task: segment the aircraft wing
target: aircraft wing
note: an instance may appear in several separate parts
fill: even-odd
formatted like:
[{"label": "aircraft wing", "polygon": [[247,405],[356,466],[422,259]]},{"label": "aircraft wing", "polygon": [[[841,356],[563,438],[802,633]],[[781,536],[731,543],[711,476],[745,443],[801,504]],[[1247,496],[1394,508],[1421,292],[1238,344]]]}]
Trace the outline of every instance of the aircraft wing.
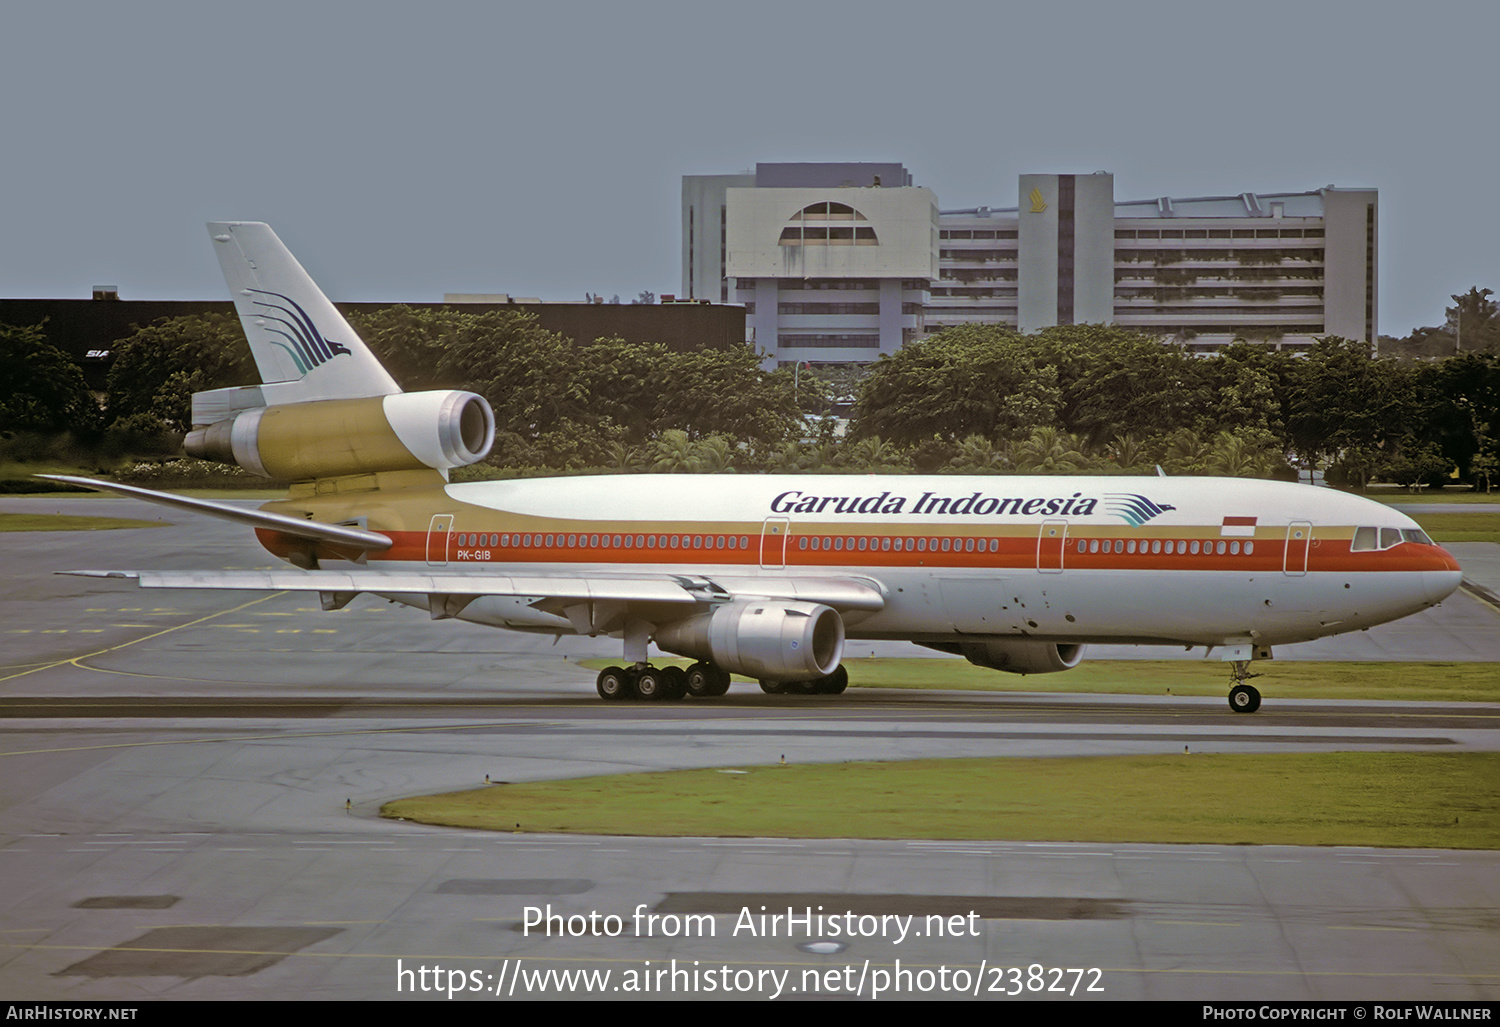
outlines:
[{"label": "aircraft wing", "polygon": [[[571,575],[555,571],[526,575],[491,573],[477,568],[467,573],[419,570],[389,570],[361,567],[348,570],[305,570],[287,569],[232,571],[83,570],[60,572],[79,576],[136,579],[141,587],[320,592],[326,609],[337,609],[358,594],[425,594],[435,598],[488,596],[533,597],[536,608],[561,615],[582,602],[691,604],[721,602],[741,597],[819,602],[842,612],[881,610],[885,605],[884,590],[873,579],[832,577],[709,576],[665,573],[659,576],[616,577]],[[63,475],[41,475],[49,479],[109,491],[155,503],[312,540],[337,543],[370,553],[390,548],[393,540],[382,534],[351,526],[310,521],[273,513],[93,479]]]},{"label": "aircraft wing", "polygon": [[724,577],[664,574],[658,577],[598,577],[555,574],[513,575],[433,571],[364,569],[303,571],[290,569],[219,571],[80,570],[59,572],[77,576],[136,580],[141,587],[314,592],[343,599],[340,606],[358,593],[533,597],[539,610],[560,613],[580,602],[653,603],[696,604],[730,600],[738,597],[788,599],[822,603],[841,611],[876,611],[885,607],[884,595],[878,584],[869,579],[847,578]]}]

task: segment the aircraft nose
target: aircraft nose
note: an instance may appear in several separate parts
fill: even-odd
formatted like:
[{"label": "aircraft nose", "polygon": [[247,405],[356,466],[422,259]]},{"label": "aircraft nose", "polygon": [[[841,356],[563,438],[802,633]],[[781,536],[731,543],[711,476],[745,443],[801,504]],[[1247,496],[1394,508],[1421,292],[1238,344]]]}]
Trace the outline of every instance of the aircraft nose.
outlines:
[{"label": "aircraft nose", "polygon": [[1424,591],[1429,605],[1436,605],[1456,591],[1462,580],[1462,574],[1454,564],[1454,570],[1430,571],[1422,572]]}]

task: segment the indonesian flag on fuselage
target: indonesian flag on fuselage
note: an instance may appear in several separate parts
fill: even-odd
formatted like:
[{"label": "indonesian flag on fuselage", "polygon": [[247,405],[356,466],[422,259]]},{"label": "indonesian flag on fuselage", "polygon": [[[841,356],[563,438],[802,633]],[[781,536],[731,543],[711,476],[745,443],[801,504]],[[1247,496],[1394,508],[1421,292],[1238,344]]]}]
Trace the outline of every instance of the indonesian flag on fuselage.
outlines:
[{"label": "indonesian flag on fuselage", "polygon": [[1225,516],[1221,528],[1221,537],[1254,537],[1258,517],[1251,516]]}]

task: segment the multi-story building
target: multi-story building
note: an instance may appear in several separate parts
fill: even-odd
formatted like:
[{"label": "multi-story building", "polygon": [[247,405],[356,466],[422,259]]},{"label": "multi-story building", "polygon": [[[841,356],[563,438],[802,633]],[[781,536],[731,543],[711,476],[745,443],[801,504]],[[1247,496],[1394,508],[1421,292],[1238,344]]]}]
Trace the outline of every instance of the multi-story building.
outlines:
[{"label": "multi-story building", "polygon": [[[745,305],[750,341],[767,354],[768,362],[854,363],[871,361],[922,335],[930,283],[938,277],[938,211],[935,195],[926,188],[911,186],[911,176],[900,164],[758,164],[755,176],[708,176],[684,178],[684,293],[690,298],[724,298]],[[720,247],[718,262],[713,259],[717,233]]]},{"label": "multi-story building", "polygon": [[[882,262],[829,262],[834,235],[818,236],[811,245],[830,247],[809,260],[808,236],[791,231],[797,222],[831,228],[840,221],[810,219],[818,203],[839,204],[838,213],[854,224],[849,246],[861,246],[854,198],[880,182],[901,182],[891,193],[918,192],[900,165],[759,165],[756,175],[684,179],[684,185],[685,231],[684,292],[745,303],[754,343],[773,360],[867,361],[917,335],[964,323],[1003,324],[1026,332],[1061,323],[1113,323],[1185,343],[1198,352],[1211,352],[1236,339],[1302,349],[1324,334],[1374,341],[1377,336],[1378,211],[1376,190],[1327,188],[1311,192],[1115,201],[1112,175],[1022,175],[1017,207],[940,211],[936,216],[935,272],[922,279],[915,232]],[[705,182],[731,179],[716,192],[707,219],[689,196]],[[705,227],[722,241],[718,261],[704,258],[714,238],[699,239]],[[879,210],[900,209],[917,221],[915,198],[906,209],[894,198]],[[899,301],[902,321],[887,323]],[[873,329],[879,297],[880,331]]]}]

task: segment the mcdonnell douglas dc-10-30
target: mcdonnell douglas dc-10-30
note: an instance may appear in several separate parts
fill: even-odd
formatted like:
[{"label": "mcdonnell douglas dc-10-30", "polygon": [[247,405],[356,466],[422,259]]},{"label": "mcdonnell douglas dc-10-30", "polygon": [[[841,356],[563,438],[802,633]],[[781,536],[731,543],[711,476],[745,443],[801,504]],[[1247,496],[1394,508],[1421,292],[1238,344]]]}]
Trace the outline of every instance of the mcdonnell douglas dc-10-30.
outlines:
[{"label": "mcdonnell douglas dc-10-30", "polygon": [[[87,575],[136,578],[142,587],[316,591],[325,610],[338,610],[364,592],[447,617],[502,629],[621,638],[623,662],[598,674],[596,689],[605,700],[722,696],[733,673],[756,678],[767,692],[839,694],[849,682],[842,660],[846,639],[908,640],[1001,671],[1024,674],[1069,670],[1079,663],[1086,642],[1204,646],[1232,665],[1231,709],[1252,713],[1261,697],[1247,681],[1251,660],[1269,658],[1272,647],[1370,627],[1434,606],[1459,587],[1461,569],[1413,520],[1381,504],[1328,489],[1273,481],[1181,477],[694,475],[638,475],[450,483],[449,471],[484,459],[494,442],[494,416],[484,398],[465,391],[403,391],[265,223],[211,223],[211,235],[263,383],[196,394],[187,452],[292,483],[287,497],[256,510],[86,479],[58,478],[245,523],[287,568],[263,571],[79,571]],[[651,665],[649,645],[696,661],[688,668]]]}]

